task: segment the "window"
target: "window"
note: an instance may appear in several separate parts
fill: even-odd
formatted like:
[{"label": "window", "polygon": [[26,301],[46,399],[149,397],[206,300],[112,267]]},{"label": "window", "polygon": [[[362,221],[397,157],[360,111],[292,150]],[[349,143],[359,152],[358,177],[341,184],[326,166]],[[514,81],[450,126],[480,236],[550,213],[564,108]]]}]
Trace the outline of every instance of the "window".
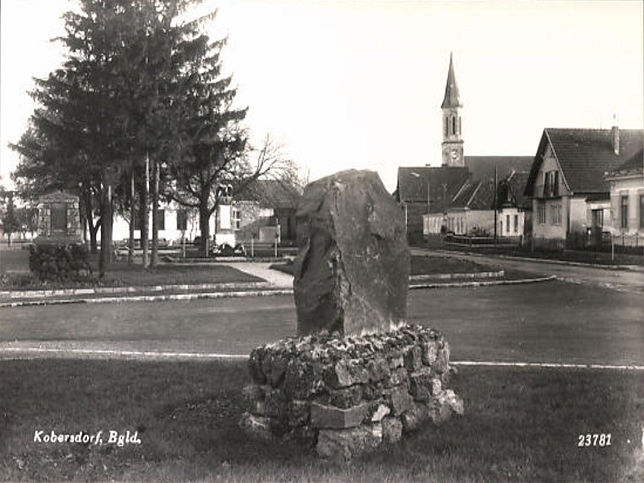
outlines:
[{"label": "window", "polygon": [[55,203],[51,205],[51,231],[60,233],[61,232],[66,232],[67,228],[67,207],[65,203]]},{"label": "window", "polygon": [[445,136],[446,138],[449,134],[449,118],[447,117],[445,117]]},{"label": "window", "polygon": [[603,209],[593,209],[592,212],[592,226],[595,227],[603,227]]},{"label": "window", "polygon": [[140,230],[141,228],[141,215],[139,210],[138,209],[135,211],[134,224],[134,230]]},{"label": "window", "polygon": [[537,207],[537,223],[540,224],[545,224],[546,216],[545,204],[539,204]]},{"label": "window", "polygon": [[562,214],[561,205],[552,205],[551,208],[551,224],[554,225],[561,225],[562,221]]},{"label": "window", "polygon": [[452,134],[456,134],[456,116],[453,116],[452,119]]},{"label": "window", "polygon": [[501,234],[502,236],[503,232],[503,222],[501,219],[499,222],[499,231]]},{"label": "window", "polygon": [[237,208],[233,208],[232,211],[232,221],[233,229],[238,231],[241,227],[241,211]]},{"label": "window", "polygon": [[179,209],[176,213],[177,219],[177,230],[182,231],[186,231],[187,229],[187,210],[183,209]]},{"label": "window", "polygon": [[459,135],[462,134],[462,118],[459,117],[459,121],[458,119],[459,125]]},{"label": "window", "polygon": [[518,233],[518,214],[515,214],[514,217],[514,233]]},{"label": "window", "polygon": [[510,215],[506,215],[506,229],[509,234],[510,231]]},{"label": "window", "polygon": [[553,175],[553,192],[554,196],[559,196],[559,172],[554,170]]},{"label": "window", "polygon": [[559,196],[559,172],[555,170],[555,171],[544,172],[544,197],[553,196]]},{"label": "window", "polygon": [[165,230],[165,210],[158,210],[157,213],[157,227],[159,231]]},{"label": "window", "polygon": [[644,228],[644,195],[640,194],[639,199],[639,212],[640,228]]},{"label": "window", "polygon": [[624,195],[620,197],[620,225],[622,229],[628,229],[628,195]]}]

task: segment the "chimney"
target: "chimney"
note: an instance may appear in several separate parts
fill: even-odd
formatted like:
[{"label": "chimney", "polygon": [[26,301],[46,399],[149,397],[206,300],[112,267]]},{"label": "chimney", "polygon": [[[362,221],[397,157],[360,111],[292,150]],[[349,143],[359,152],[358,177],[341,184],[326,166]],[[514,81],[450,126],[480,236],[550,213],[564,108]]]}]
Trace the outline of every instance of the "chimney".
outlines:
[{"label": "chimney", "polygon": [[614,152],[618,156],[620,152],[620,147],[619,128],[617,124],[616,116],[614,114],[613,119],[613,125],[611,129],[611,141]]}]

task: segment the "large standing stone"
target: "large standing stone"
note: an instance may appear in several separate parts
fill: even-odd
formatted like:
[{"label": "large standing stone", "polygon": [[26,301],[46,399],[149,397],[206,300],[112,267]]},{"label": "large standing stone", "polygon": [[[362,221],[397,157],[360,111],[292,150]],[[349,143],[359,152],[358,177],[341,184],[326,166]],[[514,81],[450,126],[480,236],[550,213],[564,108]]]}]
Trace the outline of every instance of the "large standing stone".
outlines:
[{"label": "large standing stone", "polygon": [[405,235],[405,221],[401,207],[386,190],[376,172],[351,170],[338,173],[309,184],[306,188],[297,210],[298,240],[299,252],[294,269],[294,287],[299,336],[326,330],[350,334],[370,332],[385,332],[405,319],[409,273],[409,253]]}]

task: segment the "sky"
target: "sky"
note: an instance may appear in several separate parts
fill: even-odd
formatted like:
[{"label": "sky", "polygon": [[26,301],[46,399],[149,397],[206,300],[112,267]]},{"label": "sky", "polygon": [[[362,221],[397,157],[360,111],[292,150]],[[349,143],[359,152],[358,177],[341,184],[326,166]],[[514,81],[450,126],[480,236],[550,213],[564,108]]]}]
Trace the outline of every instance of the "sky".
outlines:
[{"label": "sky", "polygon": [[[211,38],[229,37],[223,58],[225,72],[230,73],[238,89],[237,103],[249,107],[246,123],[256,144],[269,133],[313,180],[343,169],[370,169],[378,172],[389,191],[394,191],[398,166],[441,166],[441,107],[451,51],[461,100],[465,155],[534,155],[544,127],[610,128],[615,115],[620,128],[644,128],[644,73],[643,1],[622,1],[407,1],[205,0],[199,11],[219,10],[215,21],[206,27]],[[61,14],[75,6],[73,0],[1,0],[0,127],[0,171],[3,185],[11,185],[10,174],[19,160],[6,144],[18,141],[35,106],[27,91],[33,88],[32,77],[44,77],[64,62],[64,49],[49,39],[65,34]]]}]

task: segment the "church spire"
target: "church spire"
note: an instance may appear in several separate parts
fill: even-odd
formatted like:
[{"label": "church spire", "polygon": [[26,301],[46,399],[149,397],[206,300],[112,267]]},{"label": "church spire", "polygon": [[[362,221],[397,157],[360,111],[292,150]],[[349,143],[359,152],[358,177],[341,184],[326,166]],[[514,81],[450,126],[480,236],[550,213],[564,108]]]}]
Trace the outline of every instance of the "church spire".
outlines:
[{"label": "church spire", "polygon": [[465,163],[462,134],[462,122],[460,112],[461,106],[458,89],[456,82],[454,71],[452,54],[450,52],[450,60],[444,99],[441,106],[443,114],[443,131],[442,154],[442,162],[443,166],[464,167]]},{"label": "church spire", "polygon": [[453,57],[450,51],[450,61],[444,98],[442,103],[441,108],[445,108],[462,107],[460,101],[458,88],[455,77],[453,65]]}]

